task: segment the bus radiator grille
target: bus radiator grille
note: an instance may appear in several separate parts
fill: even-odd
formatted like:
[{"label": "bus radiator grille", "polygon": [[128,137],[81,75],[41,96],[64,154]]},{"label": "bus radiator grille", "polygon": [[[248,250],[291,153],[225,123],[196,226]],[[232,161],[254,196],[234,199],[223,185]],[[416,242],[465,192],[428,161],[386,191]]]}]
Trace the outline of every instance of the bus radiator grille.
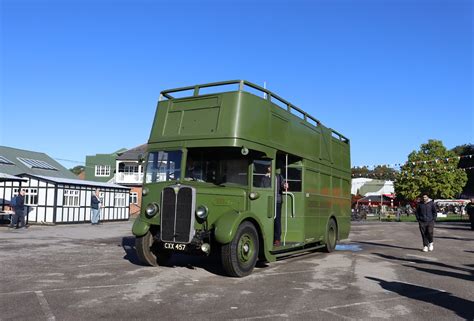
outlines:
[{"label": "bus radiator grille", "polygon": [[167,242],[172,242],[189,243],[194,235],[193,225],[194,225],[195,192],[192,187],[182,186],[172,186],[166,187],[163,191],[162,202],[161,227],[161,240]]}]

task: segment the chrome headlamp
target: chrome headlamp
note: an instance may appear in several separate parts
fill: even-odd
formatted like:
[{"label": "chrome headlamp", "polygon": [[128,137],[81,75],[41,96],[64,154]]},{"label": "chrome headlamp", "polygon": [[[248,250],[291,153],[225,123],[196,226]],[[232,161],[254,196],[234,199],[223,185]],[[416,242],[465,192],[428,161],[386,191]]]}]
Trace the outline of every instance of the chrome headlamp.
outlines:
[{"label": "chrome headlamp", "polygon": [[158,213],[159,213],[160,208],[158,204],[154,203],[149,203],[151,204],[148,204],[145,210],[146,216],[148,217],[152,217]]},{"label": "chrome headlamp", "polygon": [[251,200],[255,200],[259,198],[260,196],[258,192],[250,192],[249,195],[249,197]]},{"label": "chrome headlamp", "polygon": [[209,212],[207,207],[203,205],[200,205],[196,210],[196,215],[198,218],[203,220],[207,218]]}]

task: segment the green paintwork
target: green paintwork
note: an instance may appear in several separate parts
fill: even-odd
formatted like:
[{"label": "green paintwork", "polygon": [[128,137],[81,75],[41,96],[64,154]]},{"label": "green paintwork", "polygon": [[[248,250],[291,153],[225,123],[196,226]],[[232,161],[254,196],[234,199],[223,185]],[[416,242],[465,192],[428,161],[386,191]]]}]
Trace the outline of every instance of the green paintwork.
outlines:
[{"label": "green paintwork", "polygon": [[255,245],[251,237],[247,234],[243,234],[240,239],[238,243],[238,250],[239,252],[238,257],[240,261],[240,262],[245,263],[249,261],[249,259],[253,257],[255,250]]},{"label": "green paintwork", "polygon": [[[102,182],[107,182],[111,180],[114,176],[116,168],[116,158],[127,150],[123,148],[115,152],[108,154],[102,154],[90,155],[86,156],[85,177],[86,181],[87,180]],[[106,176],[95,176],[95,165],[108,165],[111,167],[110,171],[110,175]]]},{"label": "green paintwork", "polygon": [[148,222],[142,219],[142,216],[140,216],[133,222],[132,233],[136,236],[141,236],[145,235],[148,231],[150,227],[150,222]]},{"label": "green paintwork", "polygon": [[[295,167],[302,169],[302,190],[293,193],[295,199],[284,198],[282,214],[282,226],[288,248],[320,242],[324,242],[329,219],[334,216],[338,229],[338,239],[347,238],[350,230],[350,143],[347,138],[335,131],[324,126],[321,122],[270,91],[245,81],[230,81],[162,91],[148,143],[148,151],[183,150],[182,174],[185,170],[186,155],[189,148],[223,147],[245,148],[262,153],[274,161],[278,153],[289,154],[302,158]],[[205,205],[209,208],[208,228],[214,231],[215,241],[225,244],[232,240],[240,223],[245,220],[253,221],[260,235],[265,256],[268,261],[274,261],[273,248],[273,230],[274,188],[257,188],[253,186],[252,167],[250,163],[248,170],[248,186],[236,187],[222,187],[209,183],[181,181],[182,184],[194,186],[197,192],[196,206]],[[142,200],[142,212],[139,224],[160,224],[158,215],[150,219],[145,217],[144,210],[150,202],[160,203],[161,192],[164,187],[175,182],[144,184],[150,191]],[[214,89],[219,90],[222,85],[231,85],[236,88],[223,92],[202,94],[203,90]],[[176,98],[173,94],[190,89],[190,97]],[[248,196],[253,190],[259,193],[258,199],[250,200]],[[290,209],[295,208],[294,216],[285,216],[286,206]],[[203,225],[196,221],[195,229],[203,229]],[[246,91],[260,91],[259,96]],[[145,230],[141,226],[137,232]],[[275,160],[272,167],[275,172]]]}]

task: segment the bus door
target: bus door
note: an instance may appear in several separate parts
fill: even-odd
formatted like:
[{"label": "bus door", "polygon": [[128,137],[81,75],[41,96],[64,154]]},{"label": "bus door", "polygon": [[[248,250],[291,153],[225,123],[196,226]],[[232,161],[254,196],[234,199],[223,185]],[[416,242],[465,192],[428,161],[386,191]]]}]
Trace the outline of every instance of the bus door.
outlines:
[{"label": "bus door", "polygon": [[285,246],[304,242],[304,206],[305,199],[302,190],[302,159],[293,155],[281,153],[278,153],[276,162],[277,166],[276,173],[281,175],[288,186],[288,190],[282,190],[282,204],[281,223],[282,229],[281,244]]},{"label": "bus door", "polygon": [[252,183],[251,191],[256,197],[254,198],[250,197],[250,210],[258,216],[263,224],[264,235],[266,244],[273,244],[273,225],[275,213],[276,200],[275,195],[275,185],[273,171],[274,173],[274,165],[272,160],[267,158],[260,159],[255,159],[252,164]]}]

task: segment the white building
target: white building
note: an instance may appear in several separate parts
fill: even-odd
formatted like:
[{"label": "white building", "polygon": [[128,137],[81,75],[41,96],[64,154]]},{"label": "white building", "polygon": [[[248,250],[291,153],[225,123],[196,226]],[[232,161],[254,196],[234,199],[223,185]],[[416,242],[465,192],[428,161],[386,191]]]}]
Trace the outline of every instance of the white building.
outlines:
[{"label": "white building", "polygon": [[102,207],[100,217],[101,221],[129,220],[129,192],[130,188],[114,184],[80,180],[68,170],[45,154],[0,146],[0,173],[17,176],[24,179],[24,181],[0,180],[0,211],[4,211],[9,205],[10,201],[20,188],[25,190],[25,203],[28,222],[47,223],[90,223],[91,201],[92,194],[98,187],[102,201]]},{"label": "white building", "polygon": [[389,181],[379,180],[367,178],[356,178],[352,179],[351,190],[351,194],[356,195],[368,196],[375,195],[382,195],[394,194],[394,181]]}]

